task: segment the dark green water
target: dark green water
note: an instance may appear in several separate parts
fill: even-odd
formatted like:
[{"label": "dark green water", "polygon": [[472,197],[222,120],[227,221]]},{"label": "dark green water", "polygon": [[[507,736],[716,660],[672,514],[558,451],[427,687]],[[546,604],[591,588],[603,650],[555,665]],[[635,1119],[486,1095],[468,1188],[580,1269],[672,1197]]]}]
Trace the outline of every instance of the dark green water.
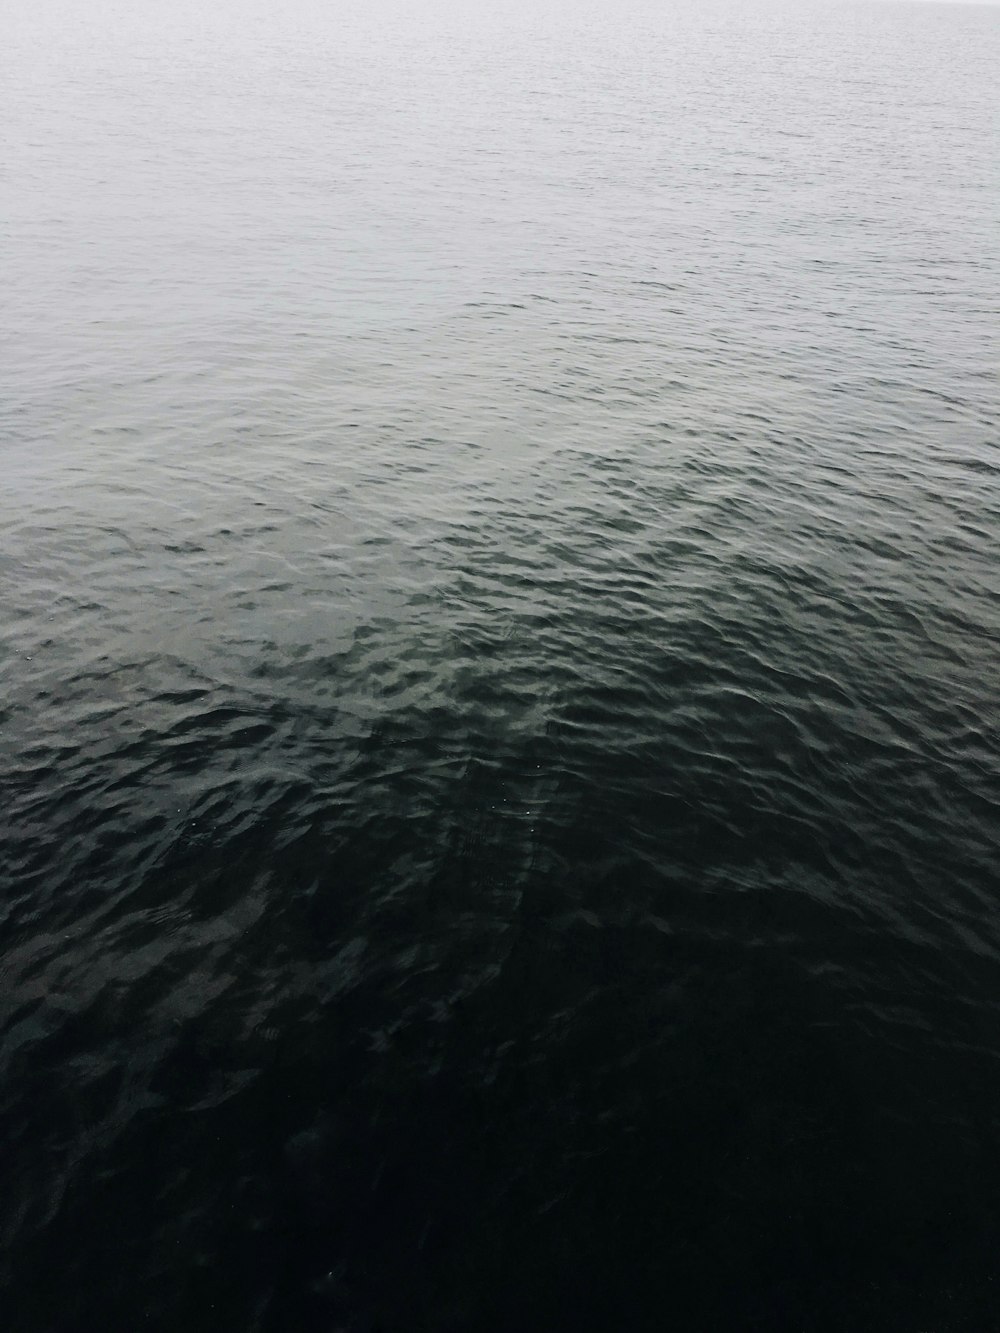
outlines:
[{"label": "dark green water", "polygon": [[536,1333],[648,1330],[704,1333],[990,1333],[1000,1233],[1000,673],[997,76],[1000,9],[959,5],[462,5],[182,4],[43,1],[5,15],[0,67],[5,152],[0,651],[0,1144],[1,1325],[12,1333]]}]

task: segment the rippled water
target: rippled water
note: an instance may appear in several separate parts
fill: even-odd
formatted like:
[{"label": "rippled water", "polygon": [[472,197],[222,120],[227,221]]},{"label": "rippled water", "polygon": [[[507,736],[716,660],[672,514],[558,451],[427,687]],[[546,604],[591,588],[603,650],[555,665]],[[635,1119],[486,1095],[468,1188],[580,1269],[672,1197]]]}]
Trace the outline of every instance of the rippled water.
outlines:
[{"label": "rippled water", "polygon": [[993,1284],[1000,1231],[1000,669],[1000,598],[998,9],[937,5],[450,4],[37,3],[5,7],[0,72],[5,178],[2,460],[0,1045],[5,1327],[13,1331],[655,1330],[986,1330],[998,1326]]}]

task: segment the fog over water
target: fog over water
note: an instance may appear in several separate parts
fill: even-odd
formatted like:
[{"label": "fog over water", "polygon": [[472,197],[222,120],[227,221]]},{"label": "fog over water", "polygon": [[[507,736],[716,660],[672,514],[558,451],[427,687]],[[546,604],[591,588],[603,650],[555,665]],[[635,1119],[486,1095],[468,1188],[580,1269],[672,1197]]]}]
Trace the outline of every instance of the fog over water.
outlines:
[{"label": "fog over water", "polygon": [[415,0],[406,3],[5,0],[0,9],[0,389],[0,1238],[0,1322],[9,1333],[631,1333],[990,1333],[1000,1284],[1000,385],[1000,7],[974,5]]}]

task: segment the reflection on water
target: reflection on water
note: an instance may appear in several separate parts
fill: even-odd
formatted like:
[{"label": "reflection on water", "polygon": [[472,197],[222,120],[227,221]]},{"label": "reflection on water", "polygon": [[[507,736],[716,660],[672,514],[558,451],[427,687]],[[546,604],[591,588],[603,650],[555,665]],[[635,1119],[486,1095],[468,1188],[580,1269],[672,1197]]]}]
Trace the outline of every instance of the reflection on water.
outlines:
[{"label": "reflection on water", "polygon": [[9,152],[0,557],[3,578],[1,1110],[5,1158],[4,1299],[11,1330],[654,1330],[982,1330],[991,1326],[998,1222],[998,590],[997,169],[991,112],[1000,12],[963,6],[691,7],[405,7],[89,5],[41,0],[7,24],[0,85]]}]

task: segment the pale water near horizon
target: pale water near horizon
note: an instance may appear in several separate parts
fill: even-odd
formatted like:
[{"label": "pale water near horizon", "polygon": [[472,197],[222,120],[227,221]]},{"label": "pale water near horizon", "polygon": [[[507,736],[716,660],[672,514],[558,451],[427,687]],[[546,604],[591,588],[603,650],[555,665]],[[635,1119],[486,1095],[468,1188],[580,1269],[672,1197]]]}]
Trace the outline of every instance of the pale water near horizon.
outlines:
[{"label": "pale water near horizon", "polygon": [[12,1333],[632,1330],[900,1333],[995,1329],[1000,1231],[1000,446],[999,9],[956,5],[426,4],[38,3],[0,8],[3,306],[0,334],[0,620],[2,1325]]}]

